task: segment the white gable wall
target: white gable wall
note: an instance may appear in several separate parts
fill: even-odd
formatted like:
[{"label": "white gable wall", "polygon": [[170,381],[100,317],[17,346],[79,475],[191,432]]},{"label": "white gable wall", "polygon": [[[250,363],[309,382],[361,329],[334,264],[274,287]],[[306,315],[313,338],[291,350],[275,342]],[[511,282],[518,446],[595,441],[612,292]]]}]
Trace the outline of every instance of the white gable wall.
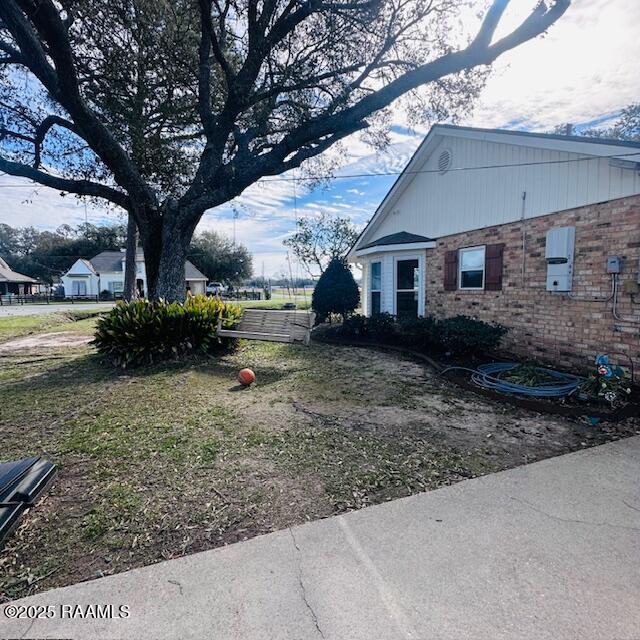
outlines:
[{"label": "white gable wall", "polygon": [[[80,295],[95,296],[99,294],[99,279],[97,275],[89,273],[85,275],[76,273],[72,274],[65,274],[61,279],[65,292],[65,296]],[[74,287],[74,282],[78,283],[78,287]],[[78,293],[79,291],[83,293]]]},{"label": "white gable wall", "polygon": [[69,276],[78,275],[94,275],[94,270],[90,268],[84,260],[78,259],[72,266],[69,270],[65,275]]},{"label": "white gable wall", "polygon": [[[526,192],[524,214],[527,218],[640,193],[640,178],[637,171],[611,166],[608,157],[568,162],[586,156],[577,153],[539,148],[458,135],[442,135],[434,140],[427,158],[416,170],[437,170],[440,152],[448,148],[452,155],[451,169],[443,174],[436,172],[415,174],[384,207],[377,221],[373,222],[359,241],[359,247],[391,233],[405,231],[433,238],[515,221],[522,216],[522,193]],[[520,166],[456,171],[455,167],[480,167],[515,164]],[[617,152],[623,155],[633,149],[617,148]]]},{"label": "white gable wall", "polygon": [[99,279],[93,270],[82,260],[77,260],[65,275],[60,278],[64,288],[66,296],[79,295],[96,296],[99,292]]}]

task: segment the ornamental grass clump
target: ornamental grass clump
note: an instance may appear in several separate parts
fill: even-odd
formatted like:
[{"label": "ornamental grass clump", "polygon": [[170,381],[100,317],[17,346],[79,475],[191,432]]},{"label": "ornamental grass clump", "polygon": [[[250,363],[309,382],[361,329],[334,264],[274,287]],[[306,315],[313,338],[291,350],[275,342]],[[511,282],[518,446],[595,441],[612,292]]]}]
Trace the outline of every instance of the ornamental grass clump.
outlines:
[{"label": "ornamental grass clump", "polygon": [[218,319],[223,319],[223,326],[230,327],[241,318],[242,310],[238,305],[203,296],[195,296],[182,303],[174,302],[138,300],[118,303],[110,312],[98,320],[93,344],[101,354],[109,357],[115,364],[124,368],[152,363],[162,360],[180,357],[192,352],[213,353],[223,351],[233,345],[233,340],[219,337],[217,333]]}]

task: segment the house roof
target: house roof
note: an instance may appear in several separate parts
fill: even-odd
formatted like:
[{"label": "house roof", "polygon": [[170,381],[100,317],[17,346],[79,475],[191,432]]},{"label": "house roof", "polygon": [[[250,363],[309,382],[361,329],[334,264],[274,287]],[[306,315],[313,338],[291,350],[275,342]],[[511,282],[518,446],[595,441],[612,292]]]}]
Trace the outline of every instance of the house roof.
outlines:
[{"label": "house roof", "polygon": [[84,262],[89,264],[97,273],[106,272],[122,272],[122,261],[126,255],[120,251],[103,251],[88,261],[84,259]]},{"label": "house roof", "polygon": [[202,273],[188,260],[185,260],[185,280],[205,280],[209,279]]},{"label": "house roof", "polygon": [[[82,260],[87,266],[97,273],[102,273],[106,272],[119,273],[123,271],[123,267],[122,262],[125,257],[125,253],[121,251],[103,251],[90,260]],[[207,277],[203,274],[188,260],[185,263],[185,280],[207,280]],[[137,257],[143,259],[143,254],[141,250],[138,250]]]},{"label": "house roof", "polygon": [[11,269],[4,259],[0,258],[0,281],[3,282],[26,283],[32,283],[37,284],[39,281],[33,278],[16,272]]},{"label": "house roof", "polygon": [[633,148],[640,149],[640,141],[630,141],[611,138],[557,134],[489,128],[471,127],[446,124],[437,124],[431,129],[446,129],[477,134],[481,133],[507,135],[515,135],[533,139],[546,140],[555,140],[563,142],[574,142]]},{"label": "house roof", "polygon": [[434,241],[432,240],[434,239],[404,231],[382,237],[364,246],[360,247],[361,250],[377,246],[410,244]]},{"label": "house roof", "polygon": [[634,164],[640,164],[640,141],[625,141],[613,139],[582,136],[554,134],[498,129],[470,127],[445,124],[437,124],[432,127],[392,186],[351,248],[348,255],[353,258],[356,252],[370,246],[363,247],[359,244],[384,215],[395,199],[415,177],[417,171],[424,162],[433,147],[445,136],[451,136],[541,148],[583,154],[587,156],[601,156],[613,158]]}]

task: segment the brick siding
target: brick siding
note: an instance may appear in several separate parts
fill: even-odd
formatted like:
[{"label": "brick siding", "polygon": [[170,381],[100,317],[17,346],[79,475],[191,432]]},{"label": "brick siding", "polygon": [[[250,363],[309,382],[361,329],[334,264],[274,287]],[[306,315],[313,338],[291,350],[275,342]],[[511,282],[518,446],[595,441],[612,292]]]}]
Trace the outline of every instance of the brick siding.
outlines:
[{"label": "brick siding", "polygon": [[[637,281],[640,260],[640,196],[633,196],[507,224],[444,237],[438,240],[436,248],[427,250],[426,271],[426,313],[442,318],[464,313],[486,321],[499,322],[512,328],[504,342],[506,348],[515,353],[560,366],[584,370],[590,367],[597,353],[607,353],[622,364],[632,358],[636,371],[640,371],[640,325],[614,320],[611,302],[594,302],[579,299],[610,296],[611,276],[606,273],[606,258],[610,255],[625,256],[624,270],[620,277],[618,314],[624,318],[640,317],[640,295],[635,296],[636,304],[624,290],[624,281]],[[446,251],[472,246],[505,242],[502,291],[444,291],[444,256]],[[546,292],[546,264],[544,255],[547,230],[563,226],[576,226],[573,285],[571,294]],[[522,276],[523,253],[522,249],[523,223],[526,237],[524,280]]]}]

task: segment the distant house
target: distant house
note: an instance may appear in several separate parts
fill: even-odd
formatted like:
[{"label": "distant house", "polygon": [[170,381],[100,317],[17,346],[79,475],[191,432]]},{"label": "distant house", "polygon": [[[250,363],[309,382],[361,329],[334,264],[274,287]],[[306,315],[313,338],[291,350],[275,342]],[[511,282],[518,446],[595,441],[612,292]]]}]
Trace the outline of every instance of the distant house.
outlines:
[{"label": "distant house", "polygon": [[590,364],[597,353],[621,354],[640,366],[640,142],[438,125],[433,127],[370,220],[349,254],[349,259],[363,268],[363,308],[366,315],[386,312],[400,317],[431,315],[441,318],[464,314],[511,327],[505,343],[515,353],[565,366]]},{"label": "distant house", "polygon": [[[125,249],[118,251],[104,251],[89,260],[79,258],[61,278],[66,296],[96,296],[106,291],[116,296],[122,294],[124,287]],[[199,271],[188,259],[185,264],[185,290],[189,288],[192,294],[204,294],[207,280],[206,276]],[[145,266],[143,252],[139,250],[136,257],[136,283],[139,295],[146,297],[148,292]]]},{"label": "distant house", "polygon": [[38,291],[39,283],[36,279],[13,271],[4,260],[0,257],[0,295],[6,295],[10,294],[21,295],[29,295]]}]

